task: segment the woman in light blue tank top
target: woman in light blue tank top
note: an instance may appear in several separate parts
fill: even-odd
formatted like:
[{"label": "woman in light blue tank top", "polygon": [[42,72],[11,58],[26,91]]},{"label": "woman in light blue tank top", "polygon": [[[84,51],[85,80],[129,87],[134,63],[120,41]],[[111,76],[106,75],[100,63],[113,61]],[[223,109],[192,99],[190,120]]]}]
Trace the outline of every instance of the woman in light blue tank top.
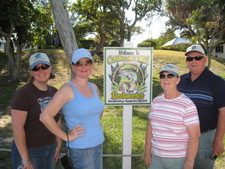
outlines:
[{"label": "woman in light blue tank top", "polygon": [[[74,51],[72,59],[72,69],[75,74],[75,78],[71,81],[63,85],[60,89],[55,95],[42,114],[41,113],[40,119],[49,130],[59,137],[66,141],[69,146],[69,153],[70,159],[75,169],[103,169],[102,155],[103,153],[103,147],[102,145],[105,139],[104,136],[100,121],[104,110],[104,106],[100,98],[100,93],[98,87],[94,84],[89,82],[88,79],[92,72],[93,68],[93,59],[90,52],[87,50],[82,48]],[[68,134],[61,129],[62,128],[57,127],[53,119],[55,115],[60,109],[62,109],[64,116],[69,132]]]}]

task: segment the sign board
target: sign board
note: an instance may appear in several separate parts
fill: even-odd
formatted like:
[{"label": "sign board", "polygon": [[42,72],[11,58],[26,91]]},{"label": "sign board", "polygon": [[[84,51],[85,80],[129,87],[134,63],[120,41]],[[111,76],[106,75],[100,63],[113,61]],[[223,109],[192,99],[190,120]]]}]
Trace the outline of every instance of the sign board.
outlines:
[{"label": "sign board", "polygon": [[104,101],[105,105],[150,105],[152,98],[152,68],[153,48],[134,48],[112,47],[104,47],[104,73],[105,71],[104,78]]}]

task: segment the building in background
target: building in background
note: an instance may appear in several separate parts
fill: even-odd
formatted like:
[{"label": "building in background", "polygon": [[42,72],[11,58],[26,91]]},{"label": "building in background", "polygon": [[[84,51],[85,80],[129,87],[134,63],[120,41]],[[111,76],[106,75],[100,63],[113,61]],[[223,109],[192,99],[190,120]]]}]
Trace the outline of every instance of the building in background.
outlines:
[{"label": "building in background", "polygon": [[[0,38],[0,50],[4,50],[6,43],[5,39],[4,38]],[[23,47],[23,50],[38,49],[38,47],[36,46],[33,47]],[[17,47],[14,45],[15,50],[17,50]],[[25,46],[26,46],[26,45],[25,44]]]},{"label": "building in background", "polygon": [[162,45],[162,47],[170,46],[184,44],[190,44],[191,46],[191,43],[189,39],[185,38],[175,38]]},{"label": "building in background", "polygon": [[220,44],[213,50],[212,55],[216,57],[224,58],[225,60],[225,43],[222,43]]}]

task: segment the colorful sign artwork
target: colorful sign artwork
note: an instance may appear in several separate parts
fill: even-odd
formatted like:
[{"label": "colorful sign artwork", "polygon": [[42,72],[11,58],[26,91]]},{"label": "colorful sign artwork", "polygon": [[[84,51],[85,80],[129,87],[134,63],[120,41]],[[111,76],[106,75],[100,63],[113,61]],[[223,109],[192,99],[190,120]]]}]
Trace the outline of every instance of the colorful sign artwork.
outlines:
[{"label": "colorful sign artwork", "polygon": [[121,48],[105,47],[104,50],[104,101],[105,105],[141,105],[145,104],[150,105],[152,98],[152,57],[153,59],[152,52],[153,48]]}]

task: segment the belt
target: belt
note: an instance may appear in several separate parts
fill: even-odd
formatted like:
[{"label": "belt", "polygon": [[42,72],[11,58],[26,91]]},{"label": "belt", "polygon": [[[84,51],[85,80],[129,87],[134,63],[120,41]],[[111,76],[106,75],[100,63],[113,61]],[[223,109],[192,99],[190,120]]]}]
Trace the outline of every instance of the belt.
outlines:
[{"label": "belt", "polygon": [[200,132],[202,133],[206,133],[212,130],[215,130],[213,129],[206,129]]}]

